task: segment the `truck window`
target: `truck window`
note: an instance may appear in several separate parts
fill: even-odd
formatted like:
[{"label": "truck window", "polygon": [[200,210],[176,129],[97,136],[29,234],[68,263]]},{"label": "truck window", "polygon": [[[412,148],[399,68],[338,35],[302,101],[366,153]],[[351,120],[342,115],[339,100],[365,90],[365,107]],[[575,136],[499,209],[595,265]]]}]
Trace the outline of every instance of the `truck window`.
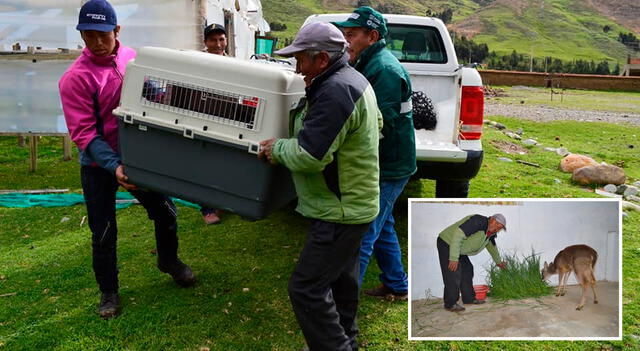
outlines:
[{"label": "truck window", "polygon": [[443,42],[439,32],[438,28],[427,26],[388,24],[388,33],[386,37],[387,47],[397,59],[402,62],[421,63],[438,63],[443,64],[447,62],[447,57]]}]

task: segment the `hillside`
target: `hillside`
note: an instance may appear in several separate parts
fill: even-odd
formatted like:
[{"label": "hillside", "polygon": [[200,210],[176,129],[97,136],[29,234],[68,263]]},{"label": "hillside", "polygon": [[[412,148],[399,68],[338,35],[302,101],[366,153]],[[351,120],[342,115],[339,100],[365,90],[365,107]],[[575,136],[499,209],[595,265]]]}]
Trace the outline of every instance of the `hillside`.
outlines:
[{"label": "hillside", "polygon": [[[382,1],[370,0],[373,7],[383,6],[395,13],[423,15],[429,10],[438,12],[450,7],[454,12],[452,22],[448,26],[457,32],[473,38],[478,42],[488,44],[490,49],[504,55],[514,50],[528,54],[532,52],[535,57],[551,56],[565,60],[578,59],[599,61],[604,59],[614,62],[624,62],[630,51],[617,40],[619,32],[631,32],[640,33],[640,3],[636,0],[454,0],[450,1],[438,0],[392,0]],[[357,1],[351,0],[304,0],[300,1],[286,0],[262,0],[265,16],[269,22],[278,22],[286,25],[287,29],[272,33],[281,38],[292,38],[306,17],[312,13],[348,12],[355,8]],[[608,32],[603,31],[604,26],[611,28]]]}]

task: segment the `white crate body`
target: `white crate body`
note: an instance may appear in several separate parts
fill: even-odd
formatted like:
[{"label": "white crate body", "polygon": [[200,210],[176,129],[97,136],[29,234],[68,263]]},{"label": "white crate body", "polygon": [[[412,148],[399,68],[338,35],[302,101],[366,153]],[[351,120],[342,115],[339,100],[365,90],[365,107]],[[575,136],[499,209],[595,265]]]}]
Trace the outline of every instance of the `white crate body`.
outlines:
[{"label": "white crate body", "polygon": [[119,108],[113,112],[122,117],[125,122],[142,122],[179,131],[184,137],[191,138],[198,135],[247,147],[249,152],[256,153],[259,141],[275,137],[288,137],[288,114],[304,94],[304,82],[301,76],[294,73],[294,68],[283,64],[241,60],[197,51],[185,51],[152,47],[144,47],[138,50],[137,58],[128,64]]}]

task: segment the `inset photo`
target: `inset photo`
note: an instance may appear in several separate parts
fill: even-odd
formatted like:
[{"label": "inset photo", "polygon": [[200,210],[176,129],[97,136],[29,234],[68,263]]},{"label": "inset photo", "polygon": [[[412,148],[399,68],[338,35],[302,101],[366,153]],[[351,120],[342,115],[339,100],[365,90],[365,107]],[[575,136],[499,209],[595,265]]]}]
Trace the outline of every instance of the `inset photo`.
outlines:
[{"label": "inset photo", "polygon": [[528,340],[621,340],[621,279],[622,274],[621,212],[619,199],[475,199],[453,200],[409,199],[409,340],[454,339],[477,340],[511,339]]}]

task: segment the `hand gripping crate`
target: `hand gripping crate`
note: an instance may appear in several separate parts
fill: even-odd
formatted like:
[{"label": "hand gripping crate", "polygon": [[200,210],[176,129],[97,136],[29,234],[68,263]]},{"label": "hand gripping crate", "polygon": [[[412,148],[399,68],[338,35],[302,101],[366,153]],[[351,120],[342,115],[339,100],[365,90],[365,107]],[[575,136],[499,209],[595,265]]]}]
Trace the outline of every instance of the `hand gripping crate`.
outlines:
[{"label": "hand gripping crate", "polygon": [[283,166],[274,166],[257,158],[260,141],[274,137],[288,137],[288,114],[304,94],[304,82],[290,67],[282,64],[247,61],[200,52],[144,47],[139,50],[137,58],[128,65],[123,87],[120,106],[114,112],[119,118],[119,144],[125,171],[133,184],[203,205],[233,212],[250,219],[261,218],[295,198],[295,192],[289,171]]}]

